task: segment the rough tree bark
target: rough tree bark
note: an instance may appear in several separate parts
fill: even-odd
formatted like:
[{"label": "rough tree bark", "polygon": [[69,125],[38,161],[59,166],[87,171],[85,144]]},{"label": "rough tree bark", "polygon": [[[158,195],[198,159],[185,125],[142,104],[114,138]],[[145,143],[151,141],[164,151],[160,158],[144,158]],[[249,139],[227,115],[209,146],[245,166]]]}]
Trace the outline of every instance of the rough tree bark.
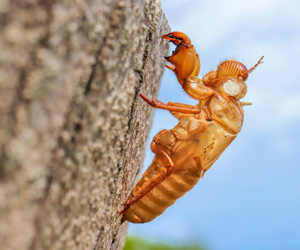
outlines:
[{"label": "rough tree bark", "polygon": [[137,96],[141,92],[155,99],[163,69],[163,56],[167,54],[167,44],[160,39],[161,34],[170,31],[158,0],[77,0],[73,1],[35,0],[0,0],[0,200],[0,245],[2,249],[122,249],[126,234],[127,222],[120,226],[120,217],[116,213],[126,199],[138,174],[141,165],[152,110]]}]

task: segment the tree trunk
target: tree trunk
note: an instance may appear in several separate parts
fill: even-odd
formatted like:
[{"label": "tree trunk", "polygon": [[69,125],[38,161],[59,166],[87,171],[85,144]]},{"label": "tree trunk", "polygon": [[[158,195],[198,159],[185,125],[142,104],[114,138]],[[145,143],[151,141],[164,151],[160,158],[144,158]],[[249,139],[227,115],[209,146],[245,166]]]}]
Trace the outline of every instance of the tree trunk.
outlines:
[{"label": "tree trunk", "polygon": [[132,188],[142,163],[146,139],[150,125],[151,109],[137,96],[141,92],[153,99],[157,95],[159,82],[163,71],[163,56],[167,54],[167,44],[159,36],[170,31],[162,10],[159,0],[77,0],[73,1],[35,0],[1,0],[0,5],[0,197],[0,249],[122,249],[126,235],[127,223],[120,226],[121,217],[117,214]]}]

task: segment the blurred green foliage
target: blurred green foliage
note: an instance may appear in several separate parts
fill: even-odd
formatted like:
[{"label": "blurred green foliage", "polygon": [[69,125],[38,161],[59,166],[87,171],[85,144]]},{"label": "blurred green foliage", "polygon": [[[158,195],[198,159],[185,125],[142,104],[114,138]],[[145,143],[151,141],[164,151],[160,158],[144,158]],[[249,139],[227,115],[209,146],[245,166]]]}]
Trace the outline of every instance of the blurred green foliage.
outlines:
[{"label": "blurred green foliage", "polygon": [[205,249],[201,247],[196,245],[177,246],[160,243],[152,243],[146,240],[140,238],[134,237],[127,237],[124,248],[123,250],[203,250]]}]

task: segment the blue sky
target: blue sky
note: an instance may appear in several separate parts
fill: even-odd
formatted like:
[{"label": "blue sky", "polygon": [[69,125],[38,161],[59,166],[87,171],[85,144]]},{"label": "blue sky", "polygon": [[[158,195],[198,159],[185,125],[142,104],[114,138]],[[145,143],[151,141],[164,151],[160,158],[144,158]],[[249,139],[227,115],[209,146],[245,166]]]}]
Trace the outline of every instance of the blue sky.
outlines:
[{"label": "blue sky", "polygon": [[[238,250],[257,249],[270,250],[300,250],[300,82],[299,78],[300,66],[300,1],[261,0],[241,1],[225,0],[186,1],[178,0],[162,1],[162,7],[173,31],[182,31],[190,37],[200,56],[201,62],[200,78],[209,71],[215,69],[221,60],[235,58],[250,68],[264,55],[264,63],[252,72],[247,81],[249,91],[243,101],[253,102],[252,106],[245,107],[245,119],[243,129],[235,140],[192,191],[179,200],[161,216],[149,223],[139,225],[129,224],[129,235],[138,235],[147,239],[174,243],[197,242],[203,245],[209,250]],[[197,103],[184,93],[172,72],[165,70],[158,99],[165,102],[171,101],[192,104]],[[149,138],[151,138],[163,128],[171,129],[178,122],[166,111],[156,110]],[[148,145],[144,168],[149,165],[153,157]]]}]

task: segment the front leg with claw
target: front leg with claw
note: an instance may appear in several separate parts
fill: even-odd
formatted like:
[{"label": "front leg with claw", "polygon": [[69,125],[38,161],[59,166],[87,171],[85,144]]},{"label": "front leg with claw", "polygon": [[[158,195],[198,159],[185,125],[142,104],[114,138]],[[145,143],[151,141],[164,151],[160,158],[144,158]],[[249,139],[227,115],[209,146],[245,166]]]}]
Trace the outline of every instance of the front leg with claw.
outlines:
[{"label": "front leg with claw", "polygon": [[190,75],[198,76],[200,69],[200,64],[199,55],[197,54],[195,49],[191,42],[190,38],[182,32],[172,32],[161,37],[168,40],[177,46],[170,57],[165,57],[165,59],[172,64],[171,66],[167,65],[165,66],[175,72],[179,82],[182,84]]}]

